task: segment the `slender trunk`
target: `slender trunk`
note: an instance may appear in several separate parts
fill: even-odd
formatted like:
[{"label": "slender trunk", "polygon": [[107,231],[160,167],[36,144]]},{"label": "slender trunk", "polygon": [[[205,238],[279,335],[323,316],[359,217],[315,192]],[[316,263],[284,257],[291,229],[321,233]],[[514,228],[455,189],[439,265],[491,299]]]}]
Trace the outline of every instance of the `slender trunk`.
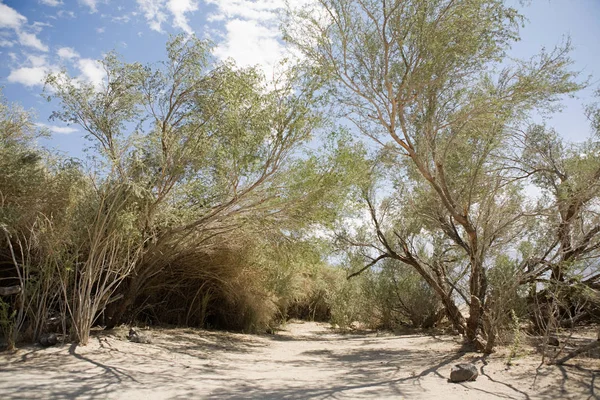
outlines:
[{"label": "slender trunk", "polygon": [[123,319],[126,314],[127,310],[134,302],[138,293],[138,284],[136,277],[132,277],[128,287],[124,291],[124,296],[120,300],[116,301],[109,307],[105,311],[105,329],[108,330],[112,329],[123,322]]},{"label": "slender trunk", "polygon": [[465,334],[465,320],[462,314],[450,296],[446,294],[440,296],[445,309],[447,317],[452,324],[454,328],[461,334]]},{"label": "slender trunk", "polygon": [[470,298],[469,317],[467,321],[467,326],[466,335],[469,342],[473,342],[477,335],[481,314],[481,300],[479,299],[480,287],[481,282],[479,277],[480,267],[476,259],[475,260],[472,256],[471,261],[470,290]]},{"label": "slender trunk", "polygon": [[433,288],[441,300],[449,320],[457,331],[461,334],[465,334],[465,319],[453,300],[447,289],[446,291],[446,283],[441,280],[442,276],[438,274],[438,278],[442,281],[438,281],[421,267],[416,260],[412,262],[409,262],[422,277],[431,288]]},{"label": "slender trunk", "polygon": [[471,270],[469,285],[470,289],[470,299],[469,316],[467,323],[466,335],[469,343],[476,343],[483,315],[483,306],[485,299],[485,292],[487,288],[487,282],[483,268],[483,264],[481,259],[478,255],[479,251],[477,232],[469,225],[465,227],[469,235],[470,247],[469,245]]},{"label": "slender trunk", "polygon": [[486,340],[485,347],[483,350],[485,354],[491,354],[494,350],[495,345],[497,336],[496,328],[486,312],[484,310],[483,319],[484,325],[484,329],[486,336]]}]

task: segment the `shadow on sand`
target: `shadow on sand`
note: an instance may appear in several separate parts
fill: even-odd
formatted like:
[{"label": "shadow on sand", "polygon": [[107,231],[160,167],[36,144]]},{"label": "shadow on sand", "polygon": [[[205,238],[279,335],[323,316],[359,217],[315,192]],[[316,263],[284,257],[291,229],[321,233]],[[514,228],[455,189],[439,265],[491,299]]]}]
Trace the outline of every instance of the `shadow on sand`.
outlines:
[{"label": "shadow on sand", "polygon": [[[151,345],[129,344],[114,338],[98,336],[94,347],[82,348],[75,345],[65,345],[47,349],[31,346],[12,356],[0,355],[0,391],[2,399],[38,398],[71,399],[137,398],[278,399],[391,398],[423,397],[424,384],[447,385],[447,393],[459,395],[458,390],[467,391],[481,398],[530,399],[552,399],[570,397],[565,382],[575,379],[580,383],[578,393],[585,393],[585,398],[597,398],[596,377],[600,371],[569,365],[538,368],[537,374],[515,379],[499,373],[489,373],[490,359],[465,352],[444,337],[432,338],[409,334],[412,339],[453,346],[451,351],[415,347],[402,349],[402,337],[392,336],[379,337],[361,334],[341,335],[329,332],[306,332],[298,337],[289,335],[251,336],[211,332],[169,330]],[[478,387],[477,382],[458,385],[447,383],[447,373],[454,362],[473,361],[480,366],[481,379],[487,379],[502,391],[489,391],[489,385]],[[560,377],[551,387],[532,388],[531,383],[550,375]],[[285,352],[288,347],[300,350],[286,358],[272,358],[274,350]],[[272,376],[259,375],[260,370],[267,367],[274,371]],[[317,371],[313,380],[301,376],[306,371]],[[285,371],[290,378],[277,378],[277,371]]]}]

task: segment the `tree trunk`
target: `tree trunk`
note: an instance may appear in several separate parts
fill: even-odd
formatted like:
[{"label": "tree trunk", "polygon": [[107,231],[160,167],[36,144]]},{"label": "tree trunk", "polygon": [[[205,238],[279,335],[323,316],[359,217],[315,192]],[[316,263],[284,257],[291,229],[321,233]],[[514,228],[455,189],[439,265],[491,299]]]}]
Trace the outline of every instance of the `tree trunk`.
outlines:
[{"label": "tree trunk", "polygon": [[476,260],[472,259],[471,262],[470,291],[470,300],[469,317],[467,321],[466,335],[469,342],[474,342],[476,338],[479,329],[482,312],[482,303],[480,298],[479,298],[481,290],[480,267]]},{"label": "tree trunk", "polygon": [[127,288],[123,291],[125,292],[122,298],[115,302],[104,311],[105,315],[105,329],[109,330],[124,322],[123,318],[126,314],[128,308],[134,303],[138,293],[138,286],[136,281],[136,277],[132,277]]},{"label": "tree trunk", "polygon": [[470,259],[471,265],[470,288],[470,303],[469,316],[467,323],[466,335],[469,342],[478,345],[479,348],[481,345],[477,339],[480,328],[481,328],[485,310],[484,309],[485,299],[487,288],[487,279],[480,259],[477,255],[477,236],[475,232],[470,234],[471,240],[471,254]]},{"label": "tree trunk", "polygon": [[440,296],[445,309],[447,317],[452,324],[454,328],[461,334],[465,335],[465,320],[462,314],[450,296],[446,294]]},{"label": "tree trunk", "polygon": [[17,294],[21,292],[21,286],[11,286],[9,287],[0,287],[0,296],[7,296]]},{"label": "tree trunk", "polygon": [[[415,263],[410,263],[423,278],[429,286],[435,290],[443,304],[447,316],[454,328],[461,334],[465,334],[465,319],[453,300],[447,289],[446,291],[446,283],[443,281],[439,282],[429,274],[415,261]],[[441,275],[438,275],[438,279],[443,279]]]}]

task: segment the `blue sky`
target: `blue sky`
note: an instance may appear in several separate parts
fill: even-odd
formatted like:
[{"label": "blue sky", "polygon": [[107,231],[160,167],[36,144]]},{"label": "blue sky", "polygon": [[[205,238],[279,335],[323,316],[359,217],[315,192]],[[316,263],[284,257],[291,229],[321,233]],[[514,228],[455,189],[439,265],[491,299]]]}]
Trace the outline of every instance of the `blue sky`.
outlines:
[{"label": "blue sky", "polygon": [[[43,144],[78,156],[85,143],[81,129],[75,126],[69,127],[47,119],[57,104],[45,102],[40,95],[42,91],[41,81],[46,72],[65,68],[73,75],[92,82],[101,82],[102,72],[95,61],[111,50],[117,50],[127,61],[152,62],[164,59],[165,44],[169,33],[194,33],[200,37],[211,39],[217,46],[214,54],[221,59],[233,57],[239,65],[261,65],[268,75],[276,61],[284,56],[285,50],[279,39],[276,11],[285,4],[285,0],[67,0],[0,0],[0,83],[8,100],[20,103],[25,107],[36,110],[38,123],[48,128],[53,136]],[[516,44],[511,52],[512,57],[529,58],[543,47],[551,48],[562,41],[565,36],[570,36],[575,49],[572,55],[575,61],[574,68],[592,76],[593,87],[580,93],[578,98],[565,100],[565,111],[553,117],[551,123],[564,137],[576,141],[583,140],[591,132],[582,111],[584,103],[592,101],[593,88],[600,87],[600,0],[533,0],[530,5],[521,9],[529,21],[522,32],[522,41]]]}]

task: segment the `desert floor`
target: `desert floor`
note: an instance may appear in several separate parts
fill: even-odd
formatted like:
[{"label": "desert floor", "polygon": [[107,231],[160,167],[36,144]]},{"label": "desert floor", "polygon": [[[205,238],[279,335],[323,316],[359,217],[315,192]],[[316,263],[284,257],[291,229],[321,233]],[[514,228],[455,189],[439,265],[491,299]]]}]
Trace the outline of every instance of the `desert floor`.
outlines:
[{"label": "desert floor", "polygon": [[[260,336],[187,329],[155,329],[143,332],[151,336],[152,344],[131,343],[125,339],[126,327],[108,334],[96,333],[87,346],[62,345],[46,348],[37,346],[23,347],[16,353],[0,353],[0,399],[42,398],[47,399],[186,399],[190,398],[221,399],[243,398],[280,399],[404,398],[409,399],[584,399],[600,397],[600,364],[598,360],[580,359],[563,366],[540,365],[540,355],[522,354],[507,367],[507,348],[488,357],[462,352],[458,337],[415,333],[398,335],[376,333],[346,334],[334,333],[327,324],[295,322],[286,324],[277,334]],[[481,374],[475,382],[456,384],[448,382],[451,367],[458,362],[475,362]]]}]

